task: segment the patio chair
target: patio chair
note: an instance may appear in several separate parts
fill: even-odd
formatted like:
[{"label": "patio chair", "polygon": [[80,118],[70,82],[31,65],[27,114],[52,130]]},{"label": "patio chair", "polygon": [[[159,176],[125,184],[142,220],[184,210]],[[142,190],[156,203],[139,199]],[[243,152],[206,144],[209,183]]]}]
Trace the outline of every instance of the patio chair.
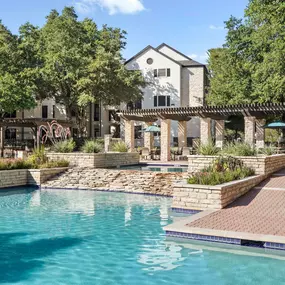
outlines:
[{"label": "patio chair", "polygon": [[178,155],[177,158],[179,160],[187,160],[187,156],[190,155],[190,148],[188,147],[182,147],[182,151],[181,155]]},{"label": "patio chair", "polygon": [[141,149],[141,158],[146,160],[151,158],[150,152],[148,148],[144,147]]}]

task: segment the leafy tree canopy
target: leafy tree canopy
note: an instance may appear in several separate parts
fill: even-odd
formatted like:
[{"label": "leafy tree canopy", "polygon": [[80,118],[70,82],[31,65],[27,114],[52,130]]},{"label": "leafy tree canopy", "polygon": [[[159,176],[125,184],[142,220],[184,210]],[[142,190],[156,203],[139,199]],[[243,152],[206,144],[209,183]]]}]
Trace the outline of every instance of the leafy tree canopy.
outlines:
[{"label": "leafy tree canopy", "polygon": [[[27,23],[20,27],[19,36],[15,36],[7,31],[5,36],[0,37],[0,78],[6,66],[10,66],[12,70],[26,82],[28,87],[24,90],[19,87],[24,93],[33,94],[39,99],[53,98],[65,106],[67,116],[71,119],[71,113],[75,112],[78,126],[82,132],[85,125],[87,106],[91,103],[98,102],[115,105],[125,102],[139,100],[142,96],[141,89],[145,84],[142,74],[138,71],[127,71],[123,63],[122,50],[126,44],[126,32],[116,28],[112,28],[105,25],[99,30],[94,21],[87,18],[82,21],[78,20],[76,13],[72,7],[65,7],[61,14],[53,9],[47,17],[45,25],[40,28]],[[16,55],[10,56],[14,58],[14,62],[6,62],[7,57],[6,53],[12,53],[14,48]],[[2,45],[2,37],[9,39],[6,47]],[[3,86],[2,89],[9,89],[14,92],[18,90]],[[1,79],[0,81],[0,95],[1,93]]]},{"label": "leafy tree canopy", "polygon": [[211,87],[209,92],[208,103],[214,105],[244,103],[259,102],[284,102],[285,86],[285,4],[283,0],[250,0],[248,6],[245,11],[244,19],[239,19],[232,17],[225,23],[227,31],[226,43],[223,48],[209,50],[209,67],[211,79]]}]

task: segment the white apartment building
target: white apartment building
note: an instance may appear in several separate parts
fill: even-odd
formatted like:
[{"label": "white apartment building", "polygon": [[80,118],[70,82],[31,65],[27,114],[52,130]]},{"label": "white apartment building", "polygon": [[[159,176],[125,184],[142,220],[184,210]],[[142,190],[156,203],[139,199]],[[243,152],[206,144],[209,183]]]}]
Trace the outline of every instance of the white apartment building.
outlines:
[{"label": "white apartment building", "polygon": [[[175,49],[164,43],[155,48],[149,45],[124,63],[129,70],[140,70],[148,83],[147,87],[143,89],[143,99],[141,103],[136,106],[144,109],[159,108],[165,108],[189,106],[202,106],[205,100],[206,88],[208,84],[207,69],[205,65],[193,60]],[[192,118],[187,124],[187,135],[189,144],[192,138],[200,137],[200,123],[199,118]],[[171,129],[172,145],[177,142],[178,130],[178,122],[172,121]],[[136,144],[141,146],[142,142],[140,137],[142,125],[138,122],[135,128],[136,138]],[[159,121],[156,123],[159,125]]]}]

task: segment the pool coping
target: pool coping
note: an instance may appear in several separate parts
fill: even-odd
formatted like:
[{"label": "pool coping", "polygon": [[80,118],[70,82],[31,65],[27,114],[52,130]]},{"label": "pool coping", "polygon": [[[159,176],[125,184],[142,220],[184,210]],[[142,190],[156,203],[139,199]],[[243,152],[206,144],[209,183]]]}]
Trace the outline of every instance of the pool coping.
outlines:
[{"label": "pool coping", "polygon": [[261,234],[255,234],[244,232],[229,231],[221,230],[217,230],[205,228],[200,228],[187,226],[187,224],[204,217],[218,210],[208,210],[196,214],[190,217],[185,218],[164,227],[165,232],[168,237],[175,237],[189,239],[205,241],[217,242],[222,243],[237,244],[241,245],[243,240],[251,241],[255,241],[264,243],[264,248],[280,249],[285,250],[285,236],[280,236]]}]

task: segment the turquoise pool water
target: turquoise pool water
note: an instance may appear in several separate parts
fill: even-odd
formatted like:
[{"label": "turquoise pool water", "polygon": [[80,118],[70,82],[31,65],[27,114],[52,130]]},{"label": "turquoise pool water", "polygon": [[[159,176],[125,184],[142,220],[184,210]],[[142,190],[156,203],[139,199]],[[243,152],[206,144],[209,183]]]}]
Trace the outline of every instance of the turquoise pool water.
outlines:
[{"label": "turquoise pool water", "polygon": [[13,191],[8,194],[1,190],[0,203],[0,284],[52,284],[117,285],[124,284],[155,285],[166,284],[173,285],[180,284],[284,284],[284,257],[272,255],[270,258],[256,255],[267,255],[272,252],[261,250],[241,249],[238,247],[218,248],[199,243],[195,244],[170,241],[166,241],[162,228],[176,218],[169,210],[171,199],[165,198],[117,193],[102,193],[97,192],[60,190],[32,191]]},{"label": "turquoise pool water", "polygon": [[152,165],[133,165],[131,166],[121,166],[120,169],[133,170],[147,171],[160,172],[173,172],[177,173],[186,172],[188,171],[188,166],[170,166]]}]

